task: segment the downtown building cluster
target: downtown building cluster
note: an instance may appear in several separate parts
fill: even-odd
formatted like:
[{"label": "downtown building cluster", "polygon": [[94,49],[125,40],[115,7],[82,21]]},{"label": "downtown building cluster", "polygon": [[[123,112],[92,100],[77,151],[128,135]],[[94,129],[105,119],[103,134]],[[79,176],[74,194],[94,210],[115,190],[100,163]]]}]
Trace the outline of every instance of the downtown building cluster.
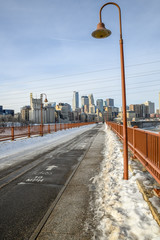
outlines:
[{"label": "downtown building cluster", "polygon": [[34,123],[41,123],[43,120],[43,123],[56,123],[79,122],[95,122],[104,121],[105,116],[107,120],[111,120],[118,115],[119,109],[115,107],[114,106],[114,99],[106,99],[106,101],[103,101],[103,99],[97,99],[96,104],[94,103],[94,99],[93,94],[91,94],[87,96],[82,96],[81,99],[81,105],[80,107],[79,100],[79,93],[74,91],[73,93],[72,106],[70,104],[66,103],[60,103],[56,104],[55,102],[50,103],[46,102],[44,105],[42,96],[39,98],[33,98],[33,94],[31,92],[30,97],[30,106],[24,106],[21,110],[21,118],[26,121]]},{"label": "downtown building cluster", "polygon": [[[102,99],[97,99],[95,102],[93,94],[86,95],[79,97],[79,93],[77,91],[73,91],[72,106],[67,103],[62,103],[48,102],[43,103],[43,96],[41,93],[40,98],[33,98],[32,92],[30,95],[30,105],[21,108],[21,113],[14,114],[14,110],[8,110],[3,109],[3,106],[0,106],[0,118],[1,122],[6,120],[7,121],[16,121],[23,123],[31,123],[35,124],[46,123],[57,123],[80,122],[99,122],[110,121],[115,120],[122,123],[122,112],[121,108],[115,107],[114,103],[114,99],[109,98],[104,100]],[[159,94],[159,108],[155,113],[155,105],[152,101],[147,101],[141,104],[132,104],[127,107],[127,122],[137,121],[148,118],[149,119],[160,118],[160,92]]]},{"label": "downtown building cluster", "polygon": [[[80,97],[78,91],[73,91],[72,106],[67,103],[60,103],[56,104],[55,102],[49,103],[44,104],[42,96],[38,99],[33,97],[32,92],[30,95],[30,106],[26,106],[21,109],[21,118],[24,120],[35,123],[41,123],[41,119],[45,123],[51,123],[84,122],[99,122],[116,120],[117,121],[122,122],[122,110],[114,105],[114,99],[110,98],[104,100],[102,99],[97,99],[95,102],[93,94],[85,95]],[[132,121],[137,121],[141,119],[150,118],[160,117],[159,110],[155,114],[155,105],[152,101],[147,101],[142,104],[132,104],[127,107],[127,120],[131,122]],[[43,116],[43,119],[40,118]],[[159,97],[160,100],[160,94]]]}]

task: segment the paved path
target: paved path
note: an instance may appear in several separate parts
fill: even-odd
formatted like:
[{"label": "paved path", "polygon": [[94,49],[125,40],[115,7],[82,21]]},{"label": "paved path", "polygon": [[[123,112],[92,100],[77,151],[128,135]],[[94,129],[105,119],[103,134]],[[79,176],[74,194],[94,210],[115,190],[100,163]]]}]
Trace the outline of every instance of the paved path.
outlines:
[{"label": "paved path", "polygon": [[[39,228],[43,226],[46,220],[56,205],[57,201],[66,188],[67,184],[74,174],[90,148],[102,125],[94,125],[89,129],[73,138],[58,145],[53,144],[42,153],[42,152],[37,155],[32,157],[28,156],[25,158],[22,157],[22,161],[11,167],[5,171],[0,171],[0,240],[28,240],[38,226]],[[34,149],[38,153],[39,149]],[[28,158],[29,162],[25,159]],[[13,156],[12,160],[16,156]],[[38,229],[37,233],[39,233]]]},{"label": "paved path", "polygon": [[84,230],[85,226],[85,222],[93,218],[92,214],[89,210],[89,200],[93,190],[90,184],[90,179],[97,174],[100,170],[100,163],[103,158],[102,152],[104,148],[104,140],[105,134],[103,130],[104,126],[102,126],[99,131],[85,157],[81,163],[66,189],[56,205],[50,216],[41,231],[37,239],[40,240],[87,240],[91,239],[92,234],[89,230],[87,231]]}]

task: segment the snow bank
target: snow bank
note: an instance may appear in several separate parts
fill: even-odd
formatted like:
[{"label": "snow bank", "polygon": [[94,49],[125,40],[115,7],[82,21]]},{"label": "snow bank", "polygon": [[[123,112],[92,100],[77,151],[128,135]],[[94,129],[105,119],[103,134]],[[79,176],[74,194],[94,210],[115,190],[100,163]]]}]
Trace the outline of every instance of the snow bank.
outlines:
[{"label": "snow bank", "polygon": [[128,181],[123,180],[123,167],[122,144],[118,140],[114,133],[106,127],[105,131],[106,133],[106,146],[104,154],[104,159],[101,165],[101,169],[100,173],[91,180],[95,187],[95,195],[91,201],[90,205],[95,217],[94,218],[96,229],[93,229],[94,240],[139,240],[156,240],[160,239],[160,229],[153,217],[146,202],[144,200],[141,193],[140,193],[136,184],[136,179],[139,174],[138,172],[135,176],[131,175]]}]

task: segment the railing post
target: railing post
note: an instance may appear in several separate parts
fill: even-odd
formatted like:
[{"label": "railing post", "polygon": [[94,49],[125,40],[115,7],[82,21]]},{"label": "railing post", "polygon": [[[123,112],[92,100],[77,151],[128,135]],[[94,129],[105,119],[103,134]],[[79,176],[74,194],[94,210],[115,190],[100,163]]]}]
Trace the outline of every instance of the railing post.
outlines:
[{"label": "railing post", "polygon": [[[146,133],[146,159],[148,156],[148,133]],[[153,152],[153,147],[152,150]]]},{"label": "railing post", "polygon": [[135,150],[136,144],[136,140],[135,133],[137,127],[138,129],[138,126],[134,126],[133,129],[133,158],[135,158]]},{"label": "railing post", "polygon": [[14,141],[14,127],[11,127],[11,140]]},{"label": "railing post", "polygon": [[50,128],[50,124],[48,124],[48,133],[51,133]]},{"label": "railing post", "polygon": [[40,136],[43,136],[43,124],[41,124],[40,127]]},{"label": "railing post", "polygon": [[28,125],[28,138],[30,138],[30,125]]}]

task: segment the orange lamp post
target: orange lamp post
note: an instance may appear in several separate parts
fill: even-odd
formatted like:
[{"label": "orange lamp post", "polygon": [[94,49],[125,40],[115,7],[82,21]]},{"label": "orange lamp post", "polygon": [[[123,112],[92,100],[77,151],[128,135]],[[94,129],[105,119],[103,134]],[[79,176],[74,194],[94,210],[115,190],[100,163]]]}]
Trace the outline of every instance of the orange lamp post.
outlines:
[{"label": "orange lamp post", "polygon": [[126,95],[125,78],[124,59],[123,45],[122,32],[121,14],[121,10],[118,4],[117,4],[113,2],[108,2],[102,6],[99,13],[100,21],[98,25],[97,24],[97,28],[92,34],[92,36],[95,38],[105,38],[111,35],[111,31],[105,28],[105,26],[103,22],[102,21],[101,13],[103,8],[108,5],[113,5],[117,7],[119,11],[119,16],[120,34],[120,52],[121,70],[121,76],[122,94],[122,100],[123,118],[123,151],[124,157],[123,155],[124,163],[124,171],[123,178],[126,180],[128,180],[128,150],[127,131],[127,126],[126,107]]}]

